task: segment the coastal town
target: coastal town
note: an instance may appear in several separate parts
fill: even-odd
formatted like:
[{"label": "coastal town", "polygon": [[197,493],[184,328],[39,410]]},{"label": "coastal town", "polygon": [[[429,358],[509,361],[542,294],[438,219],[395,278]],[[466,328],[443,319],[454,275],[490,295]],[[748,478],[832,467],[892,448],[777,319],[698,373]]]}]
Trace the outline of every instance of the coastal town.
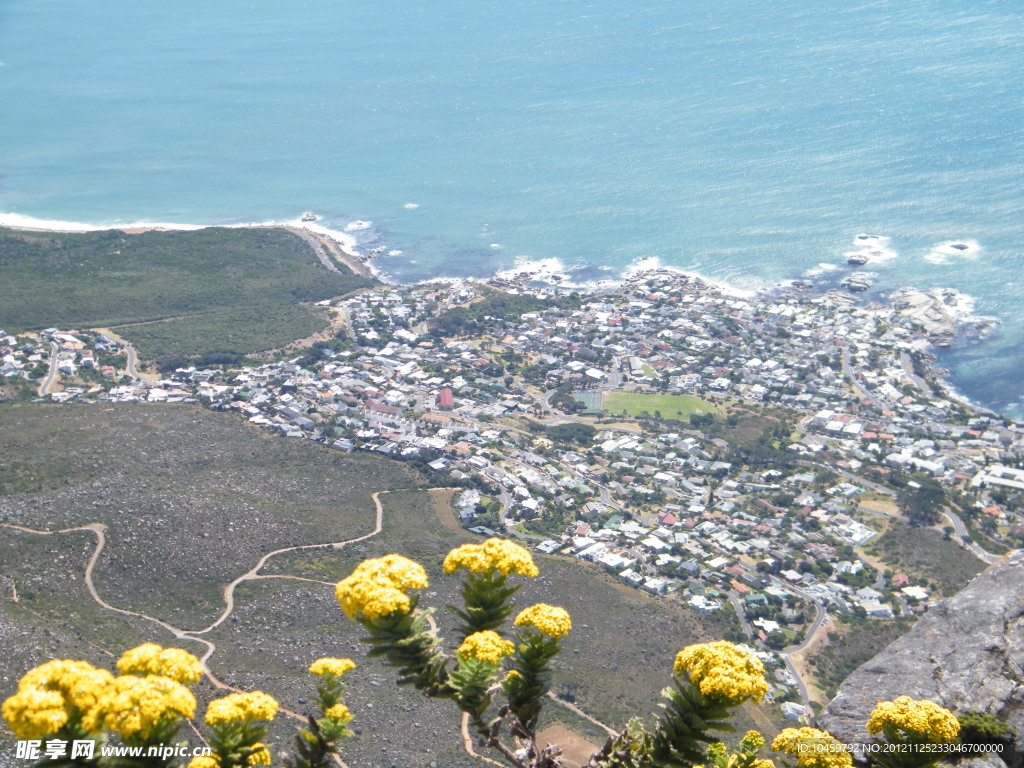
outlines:
[{"label": "coastal town", "polygon": [[229,412],[284,438],[314,440],[344,452],[369,451],[411,464],[438,483],[461,488],[453,503],[464,528],[481,535],[512,536],[539,552],[588,561],[627,585],[702,613],[735,612],[745,638],[774,668],[771,696],[790,720],[806,718],[812,696],[793,658],[817,641],[833,615],[887,622],[919,615],[944,594],[942,584],[886,566],[874,545],[895,524],[930,529],[976,558],[979,568],[1024,545],[1024,432],[1019,424],[961,402],[936,376],[930,349],[968,331],[951,295],[904,292],[886,304],[866,303],[839,291],[816,295],[799,284],[766,296],[737,296],[697,278],[662,269],[634,274],[619,286],[588,292],[515,275],[489,281],[375,287],[320,304],[338,330],[334,338],[240,366],[140,371],[131,345],[105,329],[48,329],[32,334],[0,335],[0,378],[32,387],[37,398],[71,406],[119,402],[194,403]]}]

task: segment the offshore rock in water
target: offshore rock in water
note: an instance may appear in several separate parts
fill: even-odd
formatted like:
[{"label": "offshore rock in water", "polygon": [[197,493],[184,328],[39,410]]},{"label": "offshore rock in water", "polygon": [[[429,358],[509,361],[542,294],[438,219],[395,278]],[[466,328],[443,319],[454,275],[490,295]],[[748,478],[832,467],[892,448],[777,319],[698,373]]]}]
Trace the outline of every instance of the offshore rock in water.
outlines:
[{"label": "offshore rock in water", "polygon": [[870,277],[862,274],[857,274],[846,277],[839,283],[844,287],[851,291],[860,292],[870,289],[874,284]]}]

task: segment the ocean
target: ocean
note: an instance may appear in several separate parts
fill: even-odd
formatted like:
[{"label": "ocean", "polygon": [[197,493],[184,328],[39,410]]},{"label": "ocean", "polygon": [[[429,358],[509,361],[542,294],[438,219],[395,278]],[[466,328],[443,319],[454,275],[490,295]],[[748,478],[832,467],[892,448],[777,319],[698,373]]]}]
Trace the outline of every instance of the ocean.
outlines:
[{"label": "ocean", "polygon": [[1024,418],[1024,278],[1020,278],[1024,236],[1024,6],[1008,0],[881,0],[838,3],[822,0],[653,0],[640,4],[593,0],[508,0],[502,3],[432,2],[121,0],[5,0],[0,18],[0,222],[74,222],[96,226],[144,222],[200,225],[293,220],[306,210],[379,254],[373,266],[393,281],[485,276],[523,264],[566,272],[574,283],[614,278],[639,263],[678,267],[748,290],[804,277],[827,285],[848,273],[845,254],[858,249],[858,234],[874,235],[870,270],[880,295],[903,286],[953,288],[973,297],[976,312],[1003,320],[991,338],[941,352],[952,385],[978,404]]}]

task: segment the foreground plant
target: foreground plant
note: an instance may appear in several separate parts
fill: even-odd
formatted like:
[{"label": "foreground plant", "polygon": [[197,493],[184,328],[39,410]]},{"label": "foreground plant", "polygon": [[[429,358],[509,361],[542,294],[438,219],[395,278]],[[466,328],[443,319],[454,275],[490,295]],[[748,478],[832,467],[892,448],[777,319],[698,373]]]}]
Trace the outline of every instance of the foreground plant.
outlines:
[{"label": "foreground plant", "polygon": [[[539,572],[529,551],[510,541],[491,539],[481,544],[467,544],[450,551],[442,570],[464,575],[460,591],[464,605],[450,609],[462,621],[456,632],[461,642],[455,654],[447,653],[431,621],[432,609],[421,610],[416,591],[429,585],[421,565],[395,554],[365,561],[336,586],[336,596],[345,614],[366,627],[372,655],[380,656],[399,671],[399,684],[411,684],[430,697],[452,699],[465,713],[482,746],[493,749],[515,768],[553,768],[559,764],[560,748],[538,743],[537,729],[563,639],[571,632],[572,620],[565,608],[541,603],[520,610],[509,628],[506,623],[516,609],[511,600],[521,585],[509,582],[511,576],[534,578]],[[751,652],[725,642],[689,646],[676,657],[672,685],[664,691],[663,713],[651,731],[636,719],[591,759],[591,766],[692,766],[703,762],[714,732],[732,730],[727,718],[746,700],[758,700],[768,691],[761,662]],[[764,764],[753,766],[761,746],[745,750],[739,768],[769,768]]]},{"label": "foreground plant", "polygon": [[[183,650],[147,643],[125,652],[116,663],[120,677],[83,661],[57,660],[44,663],[22,676],[17,692],[3,702],[2,715],[14,734],[39,753],[25,756],[38,760],[37,767],[88,766],[92,768],[166,768],[186,762],[179,756],[191,752],[186,742],[177,739],[181,727],[196,714],[196,699],[187,687],[199,681],[203,670],[197,657]],[[210,702],[205,714],[212,754],[191,759],[188,768],[246,768],[271,764],[270,750],[263,741],[267,726],[277,713],[278,703],[270,695],[258,692],[235,693]],[[288,762],[289,768],[325,768],[336,753],[335,741],[352,733],[346,728],[352,717],[341,698],[343,687],[339,678],[356,666],[348,659],[319,659],[310,670],[321,678],[317,688],[322,717],[309,719],[310,730],[299,730],[296,757]],[[111,741],[136,750],[134,754],[105,754],[104,747]]]},{"label": "foreground plant", "polygon": [[880,702],[873,711],[866,726],[869,733],[873,735],[879,748],[871,756],[885,768],[923,768],[934,765],[945,754],[934,747],[953,743],[957,740],[960,730],[960,723],[950,711],[929,700],[915,700],[908,696],[902,696],[892,701]]},{"label": "foreground plant", "polygon": [[[450,699],[459,707],[481,746],[493,750],[514,768],[557,768],[561,763],[559,746],[539,743],[537,730],[564,640],[572,630],[572,617],[561,607],[540,602],[517,611],[512,599],[521,586],[510,577],[534,578],[539,573],[528,550],[510,541],[491,539],[481,544],[462,545],[448,553],[442,570],[462,576],[462,606],[450,608],[460,621],[455,652],[446,651],[433,619],[433,608],[420,609],[419,591],[430,585],[422,565],[396,554],[364,561],[334,588],[342,612],[366,629],[371,654],[397,669],[399,685],[411,685],[430,698]],[[3,717],[19,739],[78,740],[101,747],[111,736],[126,745],[157,746],[170,744],[183,724],[195,714],[196,701],[188,689],[203,673],[198,659],[184,651],[146,643],[125,653],[117,663],[120,677],[80,661],[50,661],[24,675],[15,694],[3,702]],[[747,647],[721,641],[686,646],[676,655],[659,717],[649,726],[636,717],[589,759],[585,768],[772,768],[772,761],[760,756],[766,740],[754,730],[747,733],[731,753],[717,735],[734,730],[729,721],[743,703],[761,700],[769,689],[761,660]],[[931,702],[903,697],[877,705],[866,727],[876,740],[871,756],[885,768],[930,768],[944,752],[933,747],[955,743],[960,726],[955,715]],[[263,739],[280,706],[270,695],[258,691],[233,693],[210,702],[204,717],[212,754],[192,759],[187,768],[248,768],[271,764],[271,752]],[[318,715],[309,715],[297,733],[292,753],[282,756],[286,768],[327,768],[339,760],[337,742],[350,735],[351,714],[343,699],[343,678],[356,666],[351,660],[325,657],[314,661],[308,671],[316,677]],[[795,768],[853,768],[850,752],[829,733],[808,727],[784,729],[773,741],[772,749],[796,758]],[[38,765],[101,768],[168,768],[177,756],[114,757],[87,750],[88,754],[42,759]]]}]

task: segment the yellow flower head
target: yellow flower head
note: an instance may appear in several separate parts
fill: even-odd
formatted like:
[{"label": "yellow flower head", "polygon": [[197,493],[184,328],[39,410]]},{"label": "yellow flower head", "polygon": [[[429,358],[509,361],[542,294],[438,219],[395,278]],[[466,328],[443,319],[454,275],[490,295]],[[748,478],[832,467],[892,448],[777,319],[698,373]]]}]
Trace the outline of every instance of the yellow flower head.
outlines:
[{"label": "yellow flower head", "polygon": [[357,666],[351,659],[325,658],[320,658],[309,667],[309,672],[315,675],[320,676],[329,674],[340,677]]},{"label": "yellow flower head", "polygon": [[764,676],[763,664],[756,656],[726,641],[718,641],[688,646],[677,654],[674,665],[674,673],[680,677],[687,673],[691,682],[699,688],[702,694],[719,696],[737,704],[748,699],[760,700],[767,692],[768,686]]},{"label": "yellow flower head", "polygon": [[902,696],[893,701],[881,702],[875,707],[867,724],[867,730],[873,735],[881,732],[888,726],[912,740],[925,740],[932,743],[949,743],[957,738],[960,727],[959,721],[950,711],[929,700],[915,700],[908,696]]},{"label": "yellow flower head", "polygon": [[852,768],[852,758],[845,746],[828,733],[814,728],[802,727],[785,729],[776,736],[772,743],[773,750],[797,756],[797,768]]},{"label": "yellow flower head", "polygon": [[766,742],[763,736],[759,731],[751,730],[746,732],[740,743],[741,747],[751,751],[758,750],[764,747]]},{"label": "yellow flower head", "polygon": [[325,717],[339,722],[345,725],[353,719],[348,707],[344,704],[338,703],[328,708],[324,713]]},{"label": "yellow flower head", "polygon": [[219,762],[214,756],[198,756],[193,758],[188,764],[187,768],[219,768]]},{"label": "yellow flower head", "polygon": [[253,745],[254,751],[249,755],[248,763],[250,766],[259,765],[271,765],[271,756],[269,751],[265,744],[258,742]]},{"label": "yellow flower head", "polygon": [[428,581],[425,570],[412,560],[394,554],[379,558],[366,560],[357,567],[354,572],[336,585],[335,595],[342,609],[351,620],[360,614],[370,620],[398,611],[405,613],[410,610],[411,602],[405,592],[409,589],[428,587]]},{"label": "yellow flower head", "polygon": [[153,643],[146,643],[125,652],[117,662],[117,668],[123,674],[130,674],[140,676],[155,675],[165,677],[183,684],[194,684],[202,677],[202,670],[199,660],[192,654],[177,648],[165,648]]},{"label": "yellow flower head", "polygon": [[563,608],[542,603],[538,603],[525,609],[518,614],[514,621],[515,626],[531,625],[543,634],[557,638],[565,637],[571,629],[571,620],[567,611]]},{"label": "yellow flower head", "polygon": [[103,724],[107,729],[118,731],[124,739],[148,739],[154,728],[163,723],[181,718],[190,718],[195,714],[196,702],[192,693],[178,682],[159,676],[138,677],[127,675],[115,679],[112,687],[100,706],[103,713]]},{"label": "yellow flower head", "polygon": [[706,755],[709,760],[715,762],[727,756],[727,748],[725,744],[721,742],[713,742],[706,747]]},{"label": "yellow flower head", "polygon": [[775,764],[771,759],[763,758],[759,758],[750,763],[750,768],[776,768]]},{"label": "yellow flower head", "polygon": [[491,538],[481,544],[464,544],[450,551],[446,557],[443,566],[444,573],[453,573],[460,568],[464,568],[473,573],[486,573],[497,571],[503,575],[516,574],[531,578],[540,574],[530,552],[521,546],[511,541],[497,538]]},{"label": "yellow flower head", "polygon": [[502,639],[499,634],[491,630],[487,630],[469,634],[458,649],[457,654],[460,661],[472,658],[496,664],[500,664],[503,658],[510,655],[514,652],[514,644],[510,641]]},{"label": "yellow flower head", "polygon": [[65,708],[65,699],[60,693],[36,688],[30,688],[19,692],[5,700],[2,707],[2,715],[13,733],[20,739],[38,739],[56,732],[68,722],[69,716]]},{"label": "yellow flower head", "polygon": [[205,720],[206,724],[213,726],[238,721],[272,720],[276,714],[278,707],[278,702],[272,697],[259,691],[244,693],[234,693],[222,698],[211,701],[206,711]]},{"label": "yellow flower head", "polygon": [[96,711],[114,680],[110,672],[98,669],[83,661],[52,660],[37,667],[25,674],[19,682],[18,693],[5,701],[2,710],[4,719],[19,738],[36,738],[56,732],[73,718],[80,718],[86,730],[92,732],[99,730]]}]

